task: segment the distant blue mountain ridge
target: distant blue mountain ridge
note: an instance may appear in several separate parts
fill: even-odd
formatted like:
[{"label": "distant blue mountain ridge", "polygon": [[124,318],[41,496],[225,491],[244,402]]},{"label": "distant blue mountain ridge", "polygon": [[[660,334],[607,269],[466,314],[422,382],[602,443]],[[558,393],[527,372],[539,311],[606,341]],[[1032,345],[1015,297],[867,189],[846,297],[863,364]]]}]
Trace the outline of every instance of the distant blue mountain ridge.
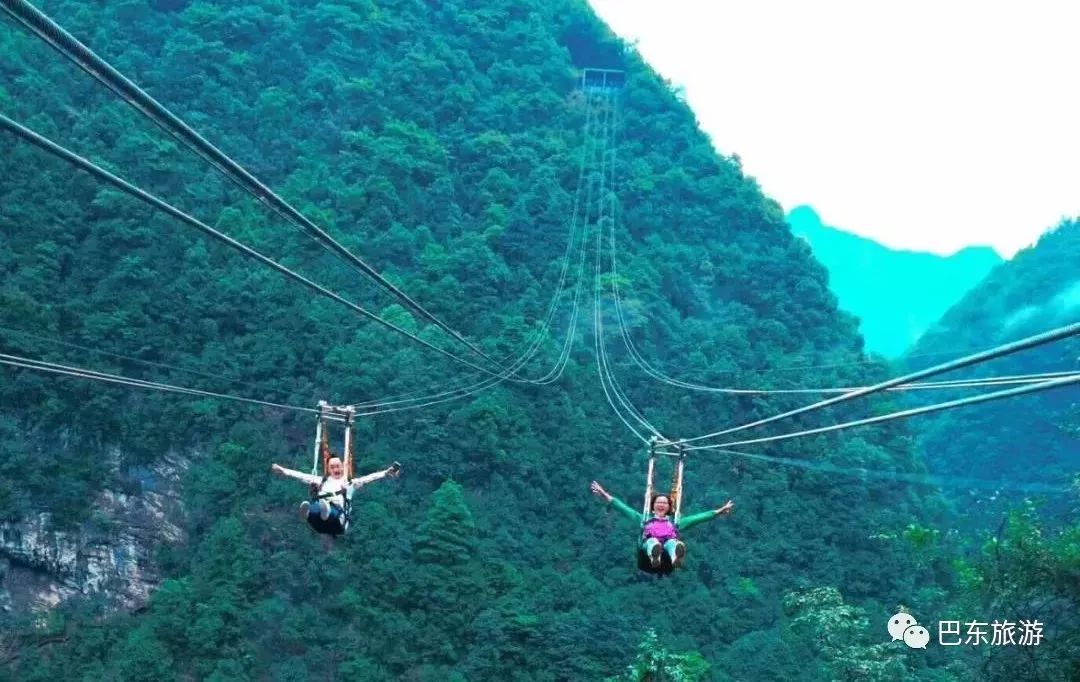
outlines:
[{"label": "distant blue mountain ridge", "polygon": [[808,206],[799,206],[788,213],[787,220],[794,234],[808,241],[815,257],[828,270],[830,288],[837,297],[840,308],[857,316],[869,351],[891,358],[899,357],[953,305],[1004,260],[993,248],[984,246],[967,247],[947,257],[923,252],[890,249],[872,240],[824,224],[814,209]]}]

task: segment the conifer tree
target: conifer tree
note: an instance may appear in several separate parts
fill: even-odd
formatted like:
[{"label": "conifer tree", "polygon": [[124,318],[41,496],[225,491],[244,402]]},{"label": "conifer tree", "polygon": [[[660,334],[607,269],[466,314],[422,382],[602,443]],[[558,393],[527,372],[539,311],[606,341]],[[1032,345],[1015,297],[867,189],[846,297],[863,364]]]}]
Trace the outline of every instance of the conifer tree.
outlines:
[{"label": "conifer tree", "polygon": [[415,555],[417,560],[424,563],[446,565],[459,565],[469,562],[469,548],[475,535],[476,529],[471,512],[465,502],[462,486],[451,480],[446,480],[435,493],[425,521],[419,531],[414,546]]},{"label": "conifer tree", "polygon": [[476,529],[471,512],[465,501],[462,485],[447,479],[435,492],[414,544],[414,564],[408,576],[411,586],[409,603],[414,605],[418,616],[416,646],[419,659],[425,662],[451,664],[460,660],[469,647],[469,636],[475,616],[486,608],[488,602],[480,559],[471,552],[477,541]]}]

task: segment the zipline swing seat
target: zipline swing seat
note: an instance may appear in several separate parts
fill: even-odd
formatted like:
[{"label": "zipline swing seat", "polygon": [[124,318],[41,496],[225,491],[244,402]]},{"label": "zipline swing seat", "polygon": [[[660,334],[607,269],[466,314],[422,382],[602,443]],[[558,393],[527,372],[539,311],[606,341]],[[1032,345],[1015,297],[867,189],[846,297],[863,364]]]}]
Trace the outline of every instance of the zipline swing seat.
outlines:
[{"label": "zipline swing seat", "polygon": [[[317,533],[336,537],[346,534],[351,518],[352,496],[357,486],[385,476],[397,477],[401,470],[401,464],[395,461],[384,471],[354,479],[353,426],[356,408],[349,406],[339,407],[330,405],[325,401],[320,401],[316,431],[311,476],[310,493],[308,506],[302,507],[308,525]],[[328,432],[331,421],[344,423],[344,445],[341,459],[342,475],[336,478],[344,485],[323,491],[325,485],[331,477],[330,462],[336,455],[330,449]],[[329,510],[325,519],[321,513],[312,513],[315,508],[321,512],[323,504]]]},{"label": "zipline swing seat", "polygon": [[[320,401],[316,432],[312,471],[312,475],[320,475],[320,460],[321,462],[321,482],[310,485],[310,502],[329,505],[331,512],[326,519],[314,514],[308,516],[307,523],[317,533],[336,537],[346,534],[351,518],[351,496],[343,492],[319,493],[329,476],[328,465],[330,460],[334,455],[330,448],[328,433],[328,420],[344,421],[344,445],[342,458],[346,480],[351,481],[353,477],[353,446],[352,431],[355,409],[351,407],[338,407],[329,405],[326,401]],[[343,506],[328,500],[340,496],[344,503]]]},{"label": "zipline swing seat", "polygon": [[642,525],[642,534],[639,534],[636,547],[636,557],[638,569],[650,575],[669,576],[676,568],[667,552],[661,552],[659,566],[654,566],[644,548],[644,528],[652,514],[651,504],[655,493],[654,482],[655,465],[657,455],[663,455],[677,458],[670,491],[667,495],[671,503],[673,522],[677,528],[681,514],[681,505],[683,494],[683,479],[685,459],[685,451],[681,444],[670,444],[678,447],[678,452],[671,452],[664,450],[658,450],[658,442],[655,438],[650,441],[643,518],[647,520]]}]

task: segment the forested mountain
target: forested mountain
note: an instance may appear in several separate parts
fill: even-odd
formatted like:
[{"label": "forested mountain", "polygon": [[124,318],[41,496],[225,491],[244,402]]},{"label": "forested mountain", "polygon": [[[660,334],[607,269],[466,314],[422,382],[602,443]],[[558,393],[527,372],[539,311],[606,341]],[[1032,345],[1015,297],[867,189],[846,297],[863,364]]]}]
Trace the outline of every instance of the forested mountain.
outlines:
[{"label": "forested mountain", "polygon": [[[982,598],[957,604],[957,611],[1001,613],[1006,619],[1037,619],[1053,627],[1050,658],[1061,663],[1045,670],[1046,658],[1033,655],[1027,663],[1013,652],[997,651],[983,656],[978,671],[984,679],[1077,679],[1080,674],[1080,543],[1077,496],[1080,487],[1080,394],[1073,386],[932,415],[917,421],[918,446],[930,470],[956,482],[975,479],[992,485],[957,487],[945,490],[954,526],[970,533],[984,527],[986,540],[974,565],[967,558],[954,563],[961,585],[981,584]],[[943,317],[905,356],[902,369],[913,370],[1080,321],[1080,283],[1074,263],[1080,262],[1080,223],[1070,219],[1044,235],[1037,243],[995,269]],[[986,377],[1080,370],[1080,339],[1074,337],[1006,356],[976,368],[952,373],[950,377]],[[943,528],[931,533],[925,558],[941,555],[941,539],[950,532]],[[949,391],[948,399],[1014,387],[1005,385],[989,388]],[[919,404],[941,401],[945,396],[914,393],[908,398]]]},{"label": "forested mountain", "polygon": [[[637,507],[644,489],[645,452],[613,414],[597,378],[592,315],[585,313],[564,374],[549,386],[501,385],[463,400],[359,419],[360,471],[400,459],[406,475],[363,491],[349,536],[328,546],[295,516],[303,487],[270,476],[271,461],[302,469],[310,458],[313,418],[278,409],[125,388],[4,367],[0,387],[0,513],[3,517],[5,610],[0,617],[0,680],[642,680],[658,673],[689,680],[978,679],[971,652],[914,651],[886,639],[884,622],[903,604],[931,623],[961,602],[980,599],[988,568],[974,560],[955,573],[956,536],[935,544],[932,527],[949,523],[936,492],[868,474],[923,471],[902,423],[777,445],[764,453],[839,467],[844,475],[703,451],[688,462],[686,497],[690,511],[735,499],[736,514],[694,529],[686,567],[666,581],[642,576],[632,562],[638,531],[587,493],[591,478]],[[683,102],[577,0],[230,2],[49,0],[41,8],[491,356],[508,358],[524,347],[557,290],[587,138],[582,67],[625,69],[617,135],[619,277],[631,333],[642,354],[666,372],[712,384],[755,386],[853,385],[882,379],[888,368],[866,360],[853,318],[838,311],[822,268],[735,160],[717,157]],[[459,366],[288,281],[0,132],[0,322],[4,352],[292,405],[358,401],[441,387],[465,374]],[[442,348],[461,348],[250,198],[29,34],[7,21],[0,29],[0,110]],[[138,528],[161,540],[152,561],[164,580],[136,613],[110,610],[109,575],[53,608],[17,600],[10,587],[76,571],[88,558],[77,552],[54,561],[11,550],[42,523],[66,537],[89,538],[115,561],[112,582],[135,580],[142,569],[115,542]],[[632,402],[669,434],[693,436],[803,403],[800,398],[710,396],[648,382],[609,333],[614,372]],[[529,377],[553,365],[572,318],[567,292]],[[893,408],[894,398],[789,420],[778,431]],[[1044,679],[1066,679],[1072,648],[1038,654]],[[178,512],[141,512],[140,500],[176,495]],[[615,325],[610,296],[603,296],[601,321]],[[95,503],[109,499],[126,517]]]},{"label": "forested mountain", "polygon": [[815,257],[828,269],[830,290],[837,295],[840,308],[857,316],[868,350],[890,358],[898,358],[961,297],[984,278],[991,269],[1002,262],[1001,257],[990,247],[968,247],[948,256],[922,252],[891,249],[872,240],[826,225],[811,207],[801,206],[789,211],[788,220],[794,234],[807,240]]},{"label": "forested mountain", "polygon": [[[920,422],[919,444],[932,468],[946,474],[978,477],[998,481],[1066,486],[1076,477],[1080,443],[1080,397],[1070,388],[948,413]],[[912,349],[905,363],[911,368],[919,368],[973,351],[1016,340],[1080,320],[1080,275],[1075,267],[1080,260],[1080,222],[1067,221],[1042,237],[1036,245],[1018,253],[1013,260],[1000,266],[947,313]],[[976,369],[957,373],[955,377],[998,376],[1079,370],[1080,366],[1080,340],[1074,338],[1007,356]],[[1058,505],[1072,510],[1073,502],[1058,500]]]}]

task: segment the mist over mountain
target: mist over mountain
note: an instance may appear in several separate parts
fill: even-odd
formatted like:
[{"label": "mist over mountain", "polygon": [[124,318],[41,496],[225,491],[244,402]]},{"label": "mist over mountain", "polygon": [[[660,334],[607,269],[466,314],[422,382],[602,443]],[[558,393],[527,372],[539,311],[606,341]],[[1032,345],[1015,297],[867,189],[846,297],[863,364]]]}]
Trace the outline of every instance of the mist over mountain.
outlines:
[{"label": "mist over mountain", "polygon": [[869,351],[891,358],[900,356],[955,303],[1003,260],[991,247],[968,247],[948,256],[922,252],[891,249],[872,240],[824,224],[812,207],[799,206],[789,212],[788,221],[794,234],[809,242],[814,255],[829,271],[829,289],[837,296],[840,308],[857,316]]}]

